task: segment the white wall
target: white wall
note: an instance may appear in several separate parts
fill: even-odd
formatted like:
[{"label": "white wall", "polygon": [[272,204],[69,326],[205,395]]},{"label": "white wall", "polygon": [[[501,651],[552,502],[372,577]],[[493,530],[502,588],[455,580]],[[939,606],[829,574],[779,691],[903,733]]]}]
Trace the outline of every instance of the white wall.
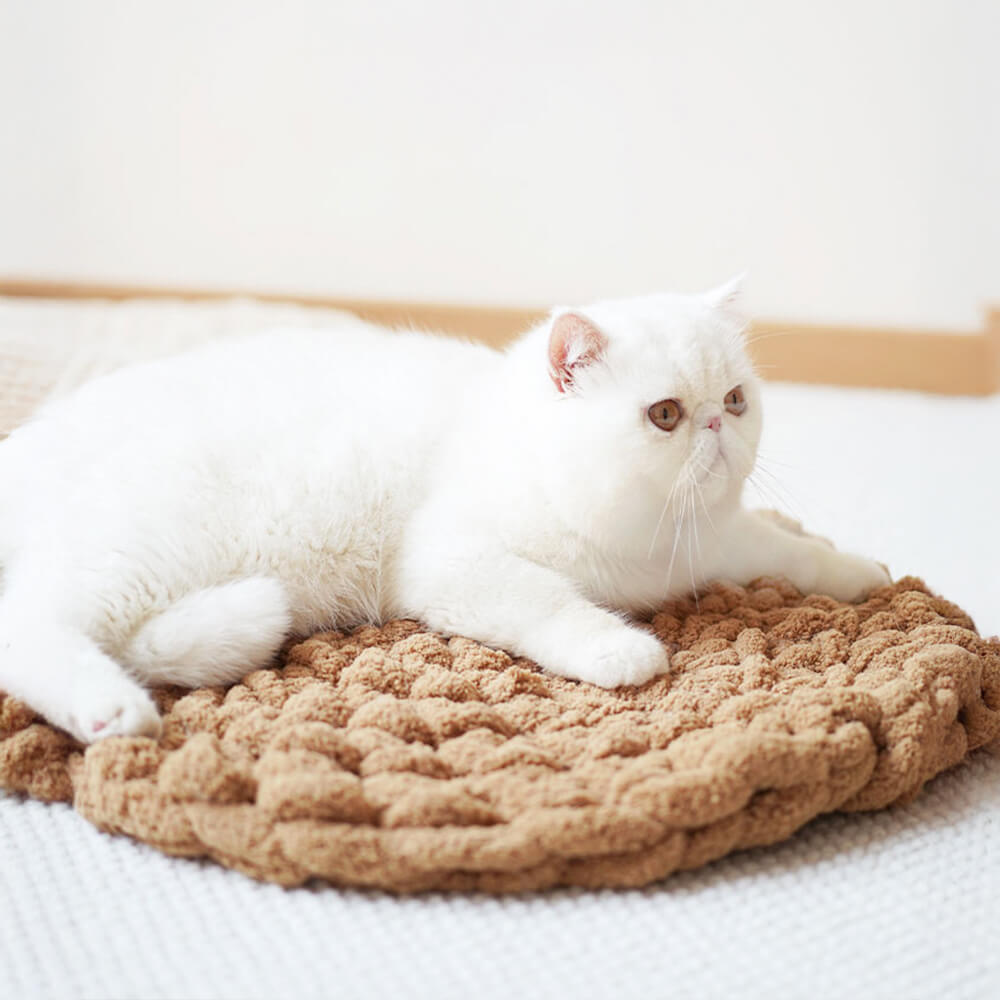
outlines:
[{"label": "white wall", "polygon": [[183,285],[238,286],[346,295],[538,305],[666,287],[697,289],[748,267],[754,308],[772,318],[978,328],[984,303],[1000,303],[1000,5],[992,0],[778,0],[559,2],[552,0],[276,0],[0,0],[0,273]]}]

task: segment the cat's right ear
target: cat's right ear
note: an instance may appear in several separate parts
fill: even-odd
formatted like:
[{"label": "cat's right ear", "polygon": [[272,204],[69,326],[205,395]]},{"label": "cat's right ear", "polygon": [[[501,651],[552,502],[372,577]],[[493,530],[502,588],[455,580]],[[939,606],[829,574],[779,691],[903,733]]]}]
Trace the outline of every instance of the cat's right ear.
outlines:
[{"label": "cat's right ear", "polygon": [[734,326],[741,330],[745,329],[748,324],[747,316],[744,307],[746,271],[733,278],[725,284],[708,293],[704,297],[712,309]]},{"label": "cat's right ear", "polygon": [[549,337],[549,374],[560,394],[572,391],[576,375],[587,366],[601,360],[607,347],[607,338],[587,317],[575,312],[563,312],[554,316]]}]

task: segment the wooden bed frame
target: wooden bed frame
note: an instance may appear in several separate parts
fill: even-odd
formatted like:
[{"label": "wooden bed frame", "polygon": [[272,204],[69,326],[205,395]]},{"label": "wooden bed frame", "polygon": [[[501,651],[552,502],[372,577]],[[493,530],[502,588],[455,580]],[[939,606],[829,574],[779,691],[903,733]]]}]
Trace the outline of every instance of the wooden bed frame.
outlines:
[{"label": "wooden bed frame", "polygon": [[[987,395],[1000,391],[1000,309],[991,309],[980,333],[967,333],[803,324],[755,320],[751,333],[752,353],[765,378],[777,380],[849,386],[899,388],[944,394]],[[0,279],[0,295],[37,298],[121,300],[135,298],[175,298],[204,301],[236,297],[344,309],[387,325],[412,325],[420,328],[470,336],[499,347],[542,317],[543,313],[529,309],[366,300],[238,290],[182,289],[28,279]]]}]

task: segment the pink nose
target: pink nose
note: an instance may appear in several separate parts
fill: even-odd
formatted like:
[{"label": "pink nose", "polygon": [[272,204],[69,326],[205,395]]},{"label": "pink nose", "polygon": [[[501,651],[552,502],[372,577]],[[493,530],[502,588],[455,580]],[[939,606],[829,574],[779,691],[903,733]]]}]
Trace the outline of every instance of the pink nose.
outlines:
[{"label": "pink nose", "polygon": [[721,417],[717,415],[710,418],[706,426],[710,429],[717,432],[721,430]]}]

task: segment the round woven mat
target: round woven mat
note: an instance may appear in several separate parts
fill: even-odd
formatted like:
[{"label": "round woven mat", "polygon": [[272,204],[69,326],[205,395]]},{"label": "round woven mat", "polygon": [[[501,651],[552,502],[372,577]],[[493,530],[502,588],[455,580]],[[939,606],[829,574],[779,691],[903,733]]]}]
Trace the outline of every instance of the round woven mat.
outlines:
[{"label": "round woven mat", "polygon": [[461,638],[444,639],[409,621],[315,636],[287,648],[281,669],[254,672],[229,690],[159,691],[166,726],[162,740],[113,738],[82,751],[68,736],[41,723],[23,706],[0,694],[0,785],[44,799],[65,799],[101,829],[129,834],[170,854],[211,858],[256,877],[291,886],[317,876],[341,884],[409,891],[433,888],[515,891],[559,885],[639,886],[743,848],[780,841],[818,814],[833,810],[869,810],[908,800],[933,776],[1000,735],[1000,641],[980,639],[965,613],[908,577],[852,607],[818,595],[804,598],[783,581],[762,580],[747,588],[715,584],[698,600],[669,603],[651,621],[656,632],[673,650],[673,673],[643,687],[610,691],[542,674],[534,665]]}]

